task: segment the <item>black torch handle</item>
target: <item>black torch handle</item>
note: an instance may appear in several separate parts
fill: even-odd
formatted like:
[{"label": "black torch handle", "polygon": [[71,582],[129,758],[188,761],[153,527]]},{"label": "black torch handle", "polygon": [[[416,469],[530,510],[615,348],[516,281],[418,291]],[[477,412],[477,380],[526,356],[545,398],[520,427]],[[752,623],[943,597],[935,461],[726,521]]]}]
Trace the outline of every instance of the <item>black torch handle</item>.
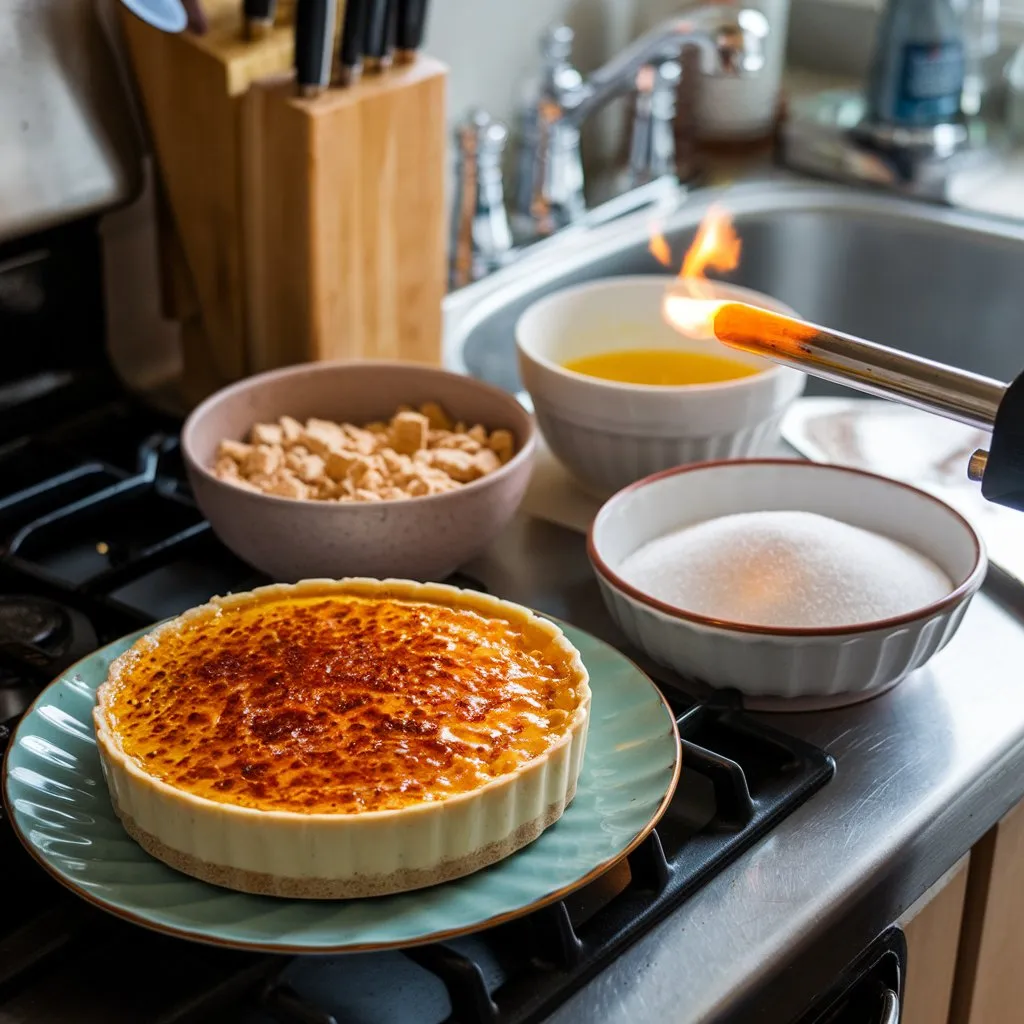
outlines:
[{"label": "black torch handle", "polygon": [[1024,372],[1007,387],[995,417],[989,449],[981,478],[981,494],[989,501],[1024,512]]},{"label": "black torch handle", "polygon": [[300,95],[307,96],[317,95],[329,85],[331,71],[335,6],[334,0],[297,0],[295,16],[295,65],[297,85]]}]

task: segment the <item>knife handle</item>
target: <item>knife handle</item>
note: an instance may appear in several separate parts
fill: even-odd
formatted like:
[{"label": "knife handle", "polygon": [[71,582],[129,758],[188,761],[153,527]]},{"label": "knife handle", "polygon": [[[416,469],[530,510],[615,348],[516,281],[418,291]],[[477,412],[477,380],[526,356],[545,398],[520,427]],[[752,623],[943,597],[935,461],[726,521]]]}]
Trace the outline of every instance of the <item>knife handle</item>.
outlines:
[{"label": "knife handle", "polygon": [[329,85],[331,68],[335,4],[334,0],[298,0],[295,15],[295,68],[297,85],[301,96],[316,96]]},{"label": "knife handle", "polygon": [[363,49],[365,67],[367,71],[379,71],[389,63],[390,57],[389,52],[394,12],[392,0],[369,0]]},{"label": "knife handle", "polygon": [[345,5],[339,49],[339,62],[341,83],[347,85],[356,79],[362,60],[362,52],[366,23],[366,0],[346,0]]},{"label": "knife handle", "polygon": [[249,39],[256,39],[265,37],[273,26],[275,14],[276,0],[243,0],[243,6],[246,34]]},{"label": "knife handle", "polygon": [[406,63],[412,60],[422,44],[428,4],[426,0],[398,0],[396,16],[396,60],[402,63]]}]

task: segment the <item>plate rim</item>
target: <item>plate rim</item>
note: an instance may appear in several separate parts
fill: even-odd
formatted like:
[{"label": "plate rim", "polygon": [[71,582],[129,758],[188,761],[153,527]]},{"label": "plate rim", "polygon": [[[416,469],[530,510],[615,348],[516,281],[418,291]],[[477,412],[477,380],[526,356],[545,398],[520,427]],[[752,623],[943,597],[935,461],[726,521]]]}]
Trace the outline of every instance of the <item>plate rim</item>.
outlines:
[{"label": "plate rim", "polygon": [[[88,888],[76,884],[40,855],[19,825],[10,794],[9,760],[25,722],[35,711],[37,706],[51,690],[64,683],[83,664],[107,649],[127,640],[133,642],[156,627],[156,623],[108,642],[65,668],[44,687],[22,714],[10,736],[0,769],[2,798],[13,832],[32,859],[64,888],[103,912],[156,933],[208,946],[268,954],[317,955],[378,952],[416,947],[475,934],[526,916],[562,899],[585,886],[631,854],[654,831],[675,795],[682,769],[682,749],[676,716],[659,686],[634,660],[608,642],[584,629],[555,616],[534,612],[560,626],[578,631],[627,662],[655,693],[668,717],[674,748],[674,761],[672,774],[663,797],[645,824],[622,850],[605,859],[574,881],[531,902],[469,925],[434,931],[411,938],[362,943],[299,945],[222,938],[155,921],[141,914],[115,906],[91,893]],[[217,886],[181,872],[175,872],[215,891],[236,895],[251,895]],[[314,901],[279,898],[281,903],[321,903],[327,908],[344,901]],[[163,863],[143,850],[143,854],[158,863]],[[366,897],[371,900],[389,897]]]}]

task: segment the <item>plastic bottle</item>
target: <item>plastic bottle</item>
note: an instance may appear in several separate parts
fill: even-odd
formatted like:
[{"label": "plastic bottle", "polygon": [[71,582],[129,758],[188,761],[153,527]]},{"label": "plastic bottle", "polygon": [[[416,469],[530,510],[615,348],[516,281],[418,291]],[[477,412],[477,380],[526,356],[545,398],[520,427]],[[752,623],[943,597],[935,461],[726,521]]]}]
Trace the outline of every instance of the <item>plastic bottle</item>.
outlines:
[{"label": "plastic bottle", "polygon": [[905,126],[928,126],[952,121],[959,115],[965,72],[965,53],[962,21],[950,0],[890,0],[880,21],[867,93],[869,115],[876,123]]}]

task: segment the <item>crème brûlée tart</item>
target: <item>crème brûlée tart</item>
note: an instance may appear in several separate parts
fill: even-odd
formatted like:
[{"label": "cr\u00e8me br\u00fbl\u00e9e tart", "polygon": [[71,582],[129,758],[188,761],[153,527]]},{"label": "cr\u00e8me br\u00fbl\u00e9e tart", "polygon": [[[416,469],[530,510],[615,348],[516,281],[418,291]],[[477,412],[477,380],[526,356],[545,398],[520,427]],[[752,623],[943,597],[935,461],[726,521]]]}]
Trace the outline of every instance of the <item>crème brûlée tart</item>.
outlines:
[{"label": "cr\u00e8me br\u00fbl\u00e9e tart", "polygon": [[276,896],[333,899],[387,894],[445,882],[494,863],[533,841],[560,817],[574,795],[584,755],[591,697],[588,676],[579,654],[556,625],[515,604],[445,585],[351,579],[270,586],[214,600],[153,629],[113,662],[97,696],[94,719],[101,762],[116,812],[130,835],[150,854],[182,872],[231,889]]}]

